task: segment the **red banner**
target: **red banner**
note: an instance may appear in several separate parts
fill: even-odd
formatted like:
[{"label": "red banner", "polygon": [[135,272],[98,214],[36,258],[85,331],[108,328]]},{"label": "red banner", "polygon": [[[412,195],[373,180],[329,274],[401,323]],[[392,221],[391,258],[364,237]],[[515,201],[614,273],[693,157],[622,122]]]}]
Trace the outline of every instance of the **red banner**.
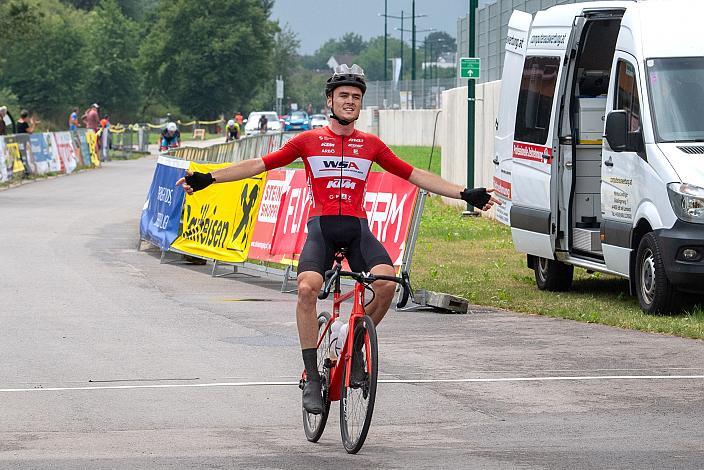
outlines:
[{"label": "red banner", "polygon": [[513,159],[520,159],[542,163],[550,164],[552,161],[552,148],[549,147],[518,142],[513,142],[513,151],[512,155]]},{"label": "red banner", "polygon": [[[307,234],[306,224],[309,211],[309,191],[304,170],[270,171],[253,236],[249,257],[254,259],[279,262],[294,259],[302,250]],[[381,241],[396,266],[400,266],[418,191],[416,186],[389,173],[371,172],[368,178],[365,197],[365,208],[370,229],[374,235]]]},{"label": "red banner", "polygon": [[249,253],[248,258],[263,261],[268,261],[281,263],[284,257],[281,255],[273,255],[271,251],[275,228],[279,213],[283,196],[288,191],[291,181],[296,173],[296,170],[272,170],[267,172],[267,180],[265,185],[257,219],[252,236],[252,240]]}]

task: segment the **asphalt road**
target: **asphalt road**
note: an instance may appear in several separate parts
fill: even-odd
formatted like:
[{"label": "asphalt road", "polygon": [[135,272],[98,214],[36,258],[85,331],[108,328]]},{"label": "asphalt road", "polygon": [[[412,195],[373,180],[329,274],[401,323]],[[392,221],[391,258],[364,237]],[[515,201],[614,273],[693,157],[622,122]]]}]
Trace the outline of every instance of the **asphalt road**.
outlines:
[{"label": "asphalt road", "polygon": [[208,266],[161,264],[158,251],[136,248],[139,216],[152,175],[155,158],[111,162],[99,169],[0,191],[0,335],[0,468],[347,468],[679,468],[704,468],[704,342],[480,308],[467,315],[445,315],[427,312],[391,312],[379,329],[381,378],[375,415],[366,445],[357,456],[346,456],[340,441],[337,403],[320,444],[307,443],[301,427],[300,390],[294,385],[302,367],[295,328],[294,295],[280,293],[278,281],[237,277],[211,278]]}]

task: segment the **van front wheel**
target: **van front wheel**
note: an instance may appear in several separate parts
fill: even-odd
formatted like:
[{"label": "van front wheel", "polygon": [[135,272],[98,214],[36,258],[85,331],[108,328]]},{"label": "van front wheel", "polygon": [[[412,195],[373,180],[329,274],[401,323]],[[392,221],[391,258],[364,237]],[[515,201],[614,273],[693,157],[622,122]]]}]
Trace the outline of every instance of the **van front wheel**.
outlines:
[{"label": "van front wheel", "polygon": [[569,290],[572,284],[574,267],[555,260],[550,260],[536,256],[534,264],[535,278],[537,286],[540,290],[557,291],[565,291]]},{"label": "van front wheel", "polygon": [[678,304],[676,298],[676,290],[667,277],[659,245],[656,236],[652,233],[648,233],[642,239],[638,248],[636,263],[636,274],[637,295],[641,309],[647,313],[656,314],[665,314],[676,310]]}]

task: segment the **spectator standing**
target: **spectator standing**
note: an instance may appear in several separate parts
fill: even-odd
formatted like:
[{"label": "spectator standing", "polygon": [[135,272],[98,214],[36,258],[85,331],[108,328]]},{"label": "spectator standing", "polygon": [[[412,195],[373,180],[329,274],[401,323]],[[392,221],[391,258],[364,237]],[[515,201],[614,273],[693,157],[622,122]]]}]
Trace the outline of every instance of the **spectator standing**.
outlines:
[{"label": "spectator standing", "polygon": [[74,107],[72,112],[70,113],[68,125],[70,131],[75,131],[79,127],[78,116],[78,108]]},{"label": "spectator standing", "polygon": [[7,113],[7,108],[6,106],[2,106],[1,108],[0,106],[0,135],[6,135],[8,130],[8,123],[9,117]]},{"label": "spectator standing", "polygon": [[99,106],[96,102],[83,114],[82,119],[86,127],[87,128],[92,130],[97,133],[100,126]]},{"label": "spectator standing", "polygon": [[20,118],[17,123],[17,133],[19,134],[26,133],[30,134],[34,131],[36,124],[33,117],[29,118],[29,113],[26,109],[22,109],[20,113]]},{"label": "spectator standing", "polygon": [[244,119],[242,114],[238,111],[234,116],[234,118],[237,124],[239,125],[240,129],[242,128]]}]

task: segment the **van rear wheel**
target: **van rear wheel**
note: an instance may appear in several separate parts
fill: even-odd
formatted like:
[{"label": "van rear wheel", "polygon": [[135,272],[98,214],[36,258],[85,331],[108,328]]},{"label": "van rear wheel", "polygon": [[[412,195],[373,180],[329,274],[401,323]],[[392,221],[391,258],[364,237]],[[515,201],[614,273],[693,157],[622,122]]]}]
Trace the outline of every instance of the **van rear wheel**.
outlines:
[{"label": "van rear wheel", "polygon": [[648,233],[642,238],[638,248],[636,263],[636,277],[637,295],[641,309],[647,313],[656,314],[664,314],[672,312],[678,308],[677,291],[667,277],[657,238],[653,233]]},{"label": "van rear wheel", "polygon": [[535,278],[537,286],[540,290],[557,291],[566,291],[570,289],[572,284],[573,278],[574,267],[558,261],[539,257],[536,257],[534,264]]}]

